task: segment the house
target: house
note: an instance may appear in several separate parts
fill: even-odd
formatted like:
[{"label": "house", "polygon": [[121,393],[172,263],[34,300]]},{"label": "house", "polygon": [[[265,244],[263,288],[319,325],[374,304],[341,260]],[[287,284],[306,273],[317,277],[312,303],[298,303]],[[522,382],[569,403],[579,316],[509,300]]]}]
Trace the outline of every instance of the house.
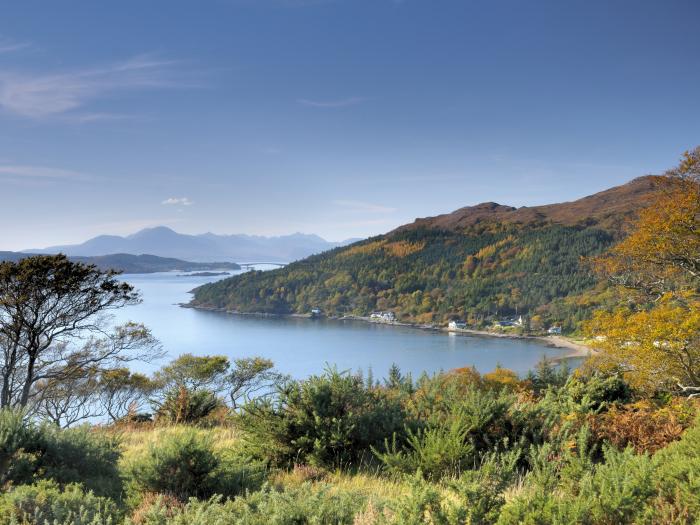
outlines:
[{"label": "house", "polygon": [[559,326],[553,326],[548,329],[548,334],[553,335],[558,335],[562,333],[562,328]]},{"label": "house", "polygon": [[372,312],[370,315],[370,319],[383,322],[394,322],[396,319],[395,313],[390,311],[384,312],[378,311],[380,312]]},{"label": "house", "polygon": [[517,326],[520,327],[524,326],[524,321],[522,315],[517,318],[513,317],[500,320],[496,322],[496,325],[500,327],[513,327]]},{"label": "house", "polygon": [[453,320],[448,323],[448,330],[461,330],[466,329],[467,324],[463,321]]}]

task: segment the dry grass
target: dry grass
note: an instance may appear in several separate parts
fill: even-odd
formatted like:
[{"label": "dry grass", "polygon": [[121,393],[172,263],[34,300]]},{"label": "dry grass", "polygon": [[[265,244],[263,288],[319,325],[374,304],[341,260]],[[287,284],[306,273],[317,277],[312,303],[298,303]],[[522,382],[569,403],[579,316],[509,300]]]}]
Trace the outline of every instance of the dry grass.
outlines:
[{"label": "dry grass", "polygon": [[148,518],[154,506],[164,510],[164,517],[171,518],[174,516],[184,507],[183,503],[173,496],[163,494],[145,493],[141,502],[132,513],[131,522],[135,525],[141,525],[148,522]]},{"label": "dry grass", "polygon": [[[128,462],[140,456],[152,445],[156,445],[171,436],[178,435],[192,428],[184,425],[164,425],[141,424],[127,426],[103,427],[100,431],[119,435],[123,453],[122,462]],[[196,431],[210,438],[215,450],[224,451],[235,449],[240,444],[241,432],[235,427],[230,425],[210,428],[201,428]]]},{"label": "dry grass", "polygon": [[279,471],[272,476],[272,483],[280,490],[287,488],[298,486],[305,483],[327,487],[331,486],[331,492],[349,492],[361,494],[371,499],[388,500],[400,497],[408,493],[409,487],[404,483],[371,474],[361,473],[352,474],[338,471],[330,472],[319,468],[306,465],[298,465],[288,471]]}]

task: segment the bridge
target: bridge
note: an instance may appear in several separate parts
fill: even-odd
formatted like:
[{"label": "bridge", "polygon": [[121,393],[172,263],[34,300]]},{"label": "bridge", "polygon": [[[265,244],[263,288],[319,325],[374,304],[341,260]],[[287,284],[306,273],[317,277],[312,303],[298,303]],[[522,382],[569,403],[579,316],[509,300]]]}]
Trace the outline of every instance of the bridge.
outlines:
[{"label": "bridge", "polygon": [[243,268],[251,268],[257,265],[271,265],[275,266],[282,267],[286,266],[289,263],[269,262],[248,262],[244,263],[236,263]]}]

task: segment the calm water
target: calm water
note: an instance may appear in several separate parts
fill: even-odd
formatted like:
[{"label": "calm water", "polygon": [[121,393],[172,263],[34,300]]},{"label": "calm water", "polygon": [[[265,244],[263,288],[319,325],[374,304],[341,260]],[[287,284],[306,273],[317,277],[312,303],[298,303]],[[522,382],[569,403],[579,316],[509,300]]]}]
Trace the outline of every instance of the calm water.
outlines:
[{"label": "calm water", "polygon": [[175,272],[141,275],[124,275],[123,278],[142,291],[143,303],[119,311],[117,321],[131,320],[145,323],[168,351],[167,360],[183,353],[227,355],[231,358],[259,355],[272,359],[280,370],[298,378],[322,371],[327,364],[337,365],[340,370],[372,370],[376,378],[384,377],[392,363],[397,363],[403,371],[417,375],[424,371],[429,373],[472,365],[482,372],[490,371],[499,364],[524,374],[544,355],[551,358],[561,356],[563,351],[532,341],[462,336],[353,321],[331,321],[300,319],[277,319],[240,316],[182,308],[176,304],[189,301],[188,291],[199,285],[222,277],[179,277]]}]

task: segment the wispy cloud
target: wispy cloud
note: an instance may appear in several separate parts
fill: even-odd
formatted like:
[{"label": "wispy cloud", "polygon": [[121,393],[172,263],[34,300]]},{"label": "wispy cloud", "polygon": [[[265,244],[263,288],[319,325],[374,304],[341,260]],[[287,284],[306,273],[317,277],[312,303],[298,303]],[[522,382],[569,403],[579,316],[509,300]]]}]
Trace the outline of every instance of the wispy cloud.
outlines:
[{"label": "wispy cloud", "polygon": [[19,51],[23,49],[29,48],[31,44],[28,42],[20,42],[5,38],[0,37],[0,54],[5,53],[9,53]]},{"label": "wispy cloud", "polygon": [[175,62],[156,59],[149,55],[141,55],[122,62],[114,63],[108,66],[77,70],[55,74],[32,74],[8,72],[0,72],[0,107],[13,113],[26,117],[38,119],[70,114],[78,119],[83,118],[85,122],[116,117],[101,113],[92,113],[84,115],[74,113],[89,103],[116,91],[166,87],[176,85],[170,73],[171,67]]},{"label": "wispy cloud", "polygon": [[73,115],[65,119],[72,122],[83,123],[87,123],[101,121],[110,121],[133,120],[139,119],[138,117],[124,114],[104,113],[95,112],[97,113],[85,113]]},{"label": "wispy cloud", "polygon": [[185,197],[181,197],[179,198],[175,197],[171,197],[161,202],[162,205],[166,205],[187,206],[191,206],[193,203],[189,198]]},{"label": "wispy cloud", "polygon": [[366,202],[350,200],[333,200],[333,205],[344,208],[351,211],[373,213],[392,213],[398,210],[396,208],[384,206]]},{"label": "wispy cloud", "polygon": [[322,100],[300,99],[296,100],[299,104],[310,107],[323,108],[337,108],[351,106],[360,104],[366,101],[368,99],[361,97],[352,97],[348,98],[335,100]]},{"label": "wispy cloud", "polygon": [[89,175],[75,171],[41,166],[25,165],[0,165],[0,176],[8,176],[16,178],[46,179],[81,180],[87,180],[91,178]]}]

